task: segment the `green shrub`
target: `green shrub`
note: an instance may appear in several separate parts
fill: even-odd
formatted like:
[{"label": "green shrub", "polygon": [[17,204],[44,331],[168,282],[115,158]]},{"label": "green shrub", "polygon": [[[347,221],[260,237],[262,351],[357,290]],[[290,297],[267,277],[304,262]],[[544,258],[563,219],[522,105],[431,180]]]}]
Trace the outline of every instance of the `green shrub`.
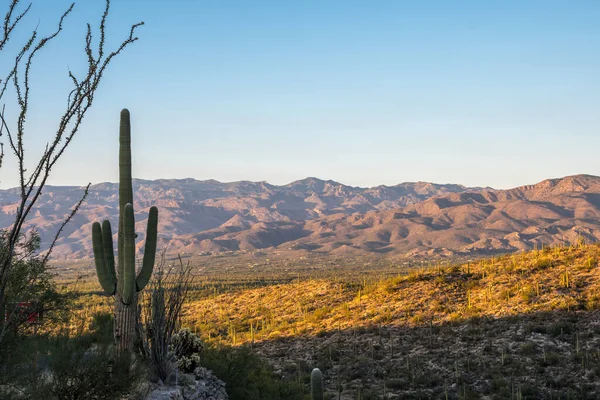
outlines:
[{"label": "green shrub", "polygon": [[86,399],[103,400],[118,399],[122,396],[132,393],[142,376],[143,372],[133,358],[127,352],[120,358],[114,358],[114,347],[102,344],[96,344],[91,347],[84,341],[73,339],[61,338],[51,345],[48,368],[51,378],[48,384],[41,390],[48,395],[39,398],[52,398],[68,400]]},{"label": "green shrub", "polygon": [[540,270],[545,270],[550,268],[553,267],[553,262],[550,258],[546,257],[541,257],[543,258],[540,258],[535,261],[534,268]]},{"label": "green shrub", "polygon": [[564,320],[559,320],[561,321],[557,321],[550,326],[549,332],[554,336],[558,336],[571,334],[574,330],[574,326],[573,324],[569,322]]},{"label": "green shrub", "polygon": [[226,383],[226,389],[230,400],[264,400],[295,399],[300,400],[304,398],[305,388],[303,384],[293,380],[287,380],[275,375],[272,368],[257,356],[246,346],[238,347],[217,347],[207,346],[204,350],[203,365],[212,371],[220,379]]},{"label": "green shrub", "polygon": [[21,354],[8,366],[11,373],[11,387],[16,388],[11,393],[0,390],[0,398],[5,399],[90,400],[106,400],[119,399],[125,395],[132,394],[146,374],[142,364],[129,354],[116,358],[112,336],[112,317],[108,314],[97,314],[92,317],[91,332],[75,337],[63,336],[53,337],[40,335],[24,337],[18,347]]},{"label": "green shrub", "polygon": [[527,355],[531,355],[535,354],[536,350],[535,343],[531,342],[527,342],[520,345],[519,350],[521,354]]},{"label": "green shrub", "polygon": [[111,312],[100,312],[93,315],[88,336],[91,341],[97,343],[110,344],[114,342],[114,314]]},{"label": "green shrub", "polygon": [[[19,387],[19,395],[10,396],[0,392],[0,398],[64,400],[107,400],[120,399],[122,396],[132,394],[145,375],[141,365],[129,353],[119,358],[115,358],[114,345],[92,342],[89,335],[71,338],[65,336],[56,338],[47,338],[39,337],[30,345],[37,350],[35,358],[21,365],[18,379],[14,381],[15,387]],[[32,368],[35,364],[37,369]]]}]

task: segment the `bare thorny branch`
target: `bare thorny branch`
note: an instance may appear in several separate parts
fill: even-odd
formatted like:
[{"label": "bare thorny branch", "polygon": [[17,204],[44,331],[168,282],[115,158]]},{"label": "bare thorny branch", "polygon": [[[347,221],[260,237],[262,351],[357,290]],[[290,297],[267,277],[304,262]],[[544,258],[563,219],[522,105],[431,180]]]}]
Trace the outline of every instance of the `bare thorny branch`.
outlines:
[{"label": "bare thorny branch", "polygon": [[[4,97],[11,82],[15,92],[18,115],[16,124],[13,126],[7,121],[4,104],[0,113],[0,136],[5,135],[10,149],[17,159],[18,164],[20,200],[13,225],[8,229],[4,246],[0,250],[0,307],[5,300],[4,295],[13,256],[27,218],[41,195],[52,169],[60,158],[78,131],[85,115],[91,106],[106,69],[113,59],[129,45],[138,40],[135,34],[137,29],[143,22],[132,25],[128,36],[115,50],[107,52],[105,47],[106,23],[110,7],[110,0],[106,0],[106,6],[100,22],[99,31],[99,41],[94,44],[91,24],[87,24],[85,39],[85,52],[87,60],[87,71],[80,79],[69,69],[68,75],[73,84],[72,90],[68,93],[66,106],[52,140],[47,143],[45,149],[32,172],[28,174],[26,167],[25,136],[31,89],[30,85],[31,69],[37,54],[62,32],[64,23],[76,4],[74,3],[62,14],[54,32],[40,39],[37,26],[33,31],[15,57],[13,66],[0,81],[0,103]],[[0,52],[3,50],[15,28],[29,12],[32,6],[30,3],[20,14],[16,11],[21,0],[12,0],[6,13],[0,32]],[[80,207],[88,192],[88,185],[81,200],[74,207],[57,232],[43,260],[47,261],[63,229]],[[2,165],[4,151],[3,144],[0,142],[0,168]],[[0,331],[0,343],[2,338]]]},{"label": "bare thorny branch", "polygon": [[67,218],[63,221],[61,225],[57,231],[53,240],[50,246],[43,259],[43,263],[47,263],[54,247],[62,232],[65,227],[75,215],[78,211],[85,200],[89,192],[90,183],[84,188],[84,193],[78,202],[73,208]]},{"label": "bare thorny branch", "polygon": [[171,339],[179,327],[181,314],[190,289],[194,282],[195,278],[192,274],[192,266],[190,262],[184,264],[180,255],[178,259],[179,264],[175,266],[167,265],[166,250],[164,248],[159,262],[155,268],[153,277],[140,305],[142,311],[141,316],[145,326],[139,324],[137,329],[141,340],[141,349],[144,356],[149,362],[154,374],[159,378],[165,380],[176,367],[174,363],[175,359],[176,349],[170,349]]},{"label": "bare thorny branch", "polygon": [[13,18],[14,12],[20,0],[12,0],[8,10],[5,16],[3,25],[2,34],[0,38],[0,52],[9,40],[12,32],[15,28],[19,22],[29,11],[31,7],[30,3],[25,10],[20,14]]}]

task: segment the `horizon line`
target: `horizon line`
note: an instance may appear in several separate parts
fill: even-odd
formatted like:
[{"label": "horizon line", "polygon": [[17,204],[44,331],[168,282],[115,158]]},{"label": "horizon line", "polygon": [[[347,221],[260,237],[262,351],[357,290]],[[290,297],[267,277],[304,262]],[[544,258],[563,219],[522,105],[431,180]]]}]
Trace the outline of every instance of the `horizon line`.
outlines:
[{"label": "horizon line", "polygon": [[[458,183],[446,182],[448,183],[441,183],[426,181],[406,181],[391,185],[382,184],[373,186],[356,186],[348,185],[332,179],[324,179],[316,177],[308,176],[304,178],[295,180],[285,184],[272,184],[265,180],[259,181],[247,180],[221,181],[212,178],[206,179],[199,179],[191,177],[181,178],[157,178],[153,179],[139,178],[132,178],[132,181],[144,181],[148,182],[165,181],[192,181],[202,183],[206,183],[213,182],[219,184],[234,184],[239,183],[266,184],[276,187],[283,187],[292,185],[292,184],[314,179],[326,183],[332,183],[355,189],[370,189],[382,187],[386,187],[391,188],[407,184],[417,184],[422,183],[442,186],[451,185],[461,186],[466,189],[506,190],[535,185],[548,180],[559,180],[577,177],[585,177],[600,178],[600,176],[583,173],[570,175],[552,178],[547,178],[537,182],[516,186],[506,189],[499,189],[489,186],[468,186]],[[48,184],[44,187],[65,188],[83,188],[88,185],[69,184],[71,185],[54,185]],[[90,188],[94,186],[105,184],[118,184],[119,182],[104,181],[97,183],[90,183]],[[0,189],[0,191],[8,191],[20,188],[16,186],[4,189]]]}]

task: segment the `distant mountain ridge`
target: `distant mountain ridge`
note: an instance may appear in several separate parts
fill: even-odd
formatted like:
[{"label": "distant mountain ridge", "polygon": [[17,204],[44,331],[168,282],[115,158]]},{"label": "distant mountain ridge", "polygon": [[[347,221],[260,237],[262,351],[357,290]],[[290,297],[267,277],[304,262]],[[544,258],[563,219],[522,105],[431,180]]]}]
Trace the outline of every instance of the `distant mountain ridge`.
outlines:
[{"label": "distant mountain ridge", "polygon": [[[205,252],[272,250],[294,253],[313,252],[342,255],[363,254],[367,253],[421,255],[468,255],[529,249],[536,245],[572,242],[582,237],[592,242],[600,239],[600,176],[577,175],[504,190],[485,188],[469,188],[461,185],[413,182],[367,188],[347,186],[334,181],[308,178],[279,186],[263,182],[246,181],[223,183],[213,180],[177,179],[133,180],[137,230],[143,240],[149,206],[156,205],[159,209],[159,248],[167,246],[168,252],[200,253]],[[54,251],[55,258],[91,258],[91,223],[108,217],[114,223],[118,218],[118,183],[101,183],[91,186],[86,202],[65,230]],[[27,224],[36,227],[42,236],[43,243],[48,243],[65,216],[82,195],[82,188],[65,186],[56,187],[47,186]],[[0,228],[10,226],[19,198],[17,189],[0,190]]]}]

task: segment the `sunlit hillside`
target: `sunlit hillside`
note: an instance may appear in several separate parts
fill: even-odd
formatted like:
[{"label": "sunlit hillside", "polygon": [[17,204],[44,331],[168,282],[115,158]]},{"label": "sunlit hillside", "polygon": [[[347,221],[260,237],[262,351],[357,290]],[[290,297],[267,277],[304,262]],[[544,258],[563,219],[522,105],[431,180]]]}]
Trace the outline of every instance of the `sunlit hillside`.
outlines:
[{"label": "sunlit hillside", "polygon": [[[301,273],[290,279],[289,272],[256,276],[238,281],[198,276],[180,324],[189,328],[217,349],[245,346],[274,366],[279,378],[305,383],[313,366],[323,370],[329,395],[345,399],[390,398],[452,398],[537,399],[598,398],[600,392],[600,245],[581,244],[549,248],[461,264],[433,263],[424,267],[398,267],[396,276],[389,278],[390,270],[366,269],[360,274],[345,275],[337,268],[328,276],[322,270],[317,280]],[[108,311],[112,301],[99,295],[96,281],[76,283],[81,294],[72,329],[85,329],[86,320],[98,311]]]},{"label": "sunlit hillside", "polygon": [[300,277],[293,282],[248,289],[234,288],[229,292],[196,299],[188,307],[183,323],[201,333],[205,340],[223,345],[247,345],[276,366],[282,375],[294,380],[315,365],[323,370],[329,391],[344,398],[381,398],[384,393],[391,398],[506,398],[598,398],[600,394],[600,325],[598,309],[600,305],[600,245],[581,245],[551,248],[460,265],[436,265],[386,279],[366,275],[362,280],[345,281],[338,278],[311,280]]}]

